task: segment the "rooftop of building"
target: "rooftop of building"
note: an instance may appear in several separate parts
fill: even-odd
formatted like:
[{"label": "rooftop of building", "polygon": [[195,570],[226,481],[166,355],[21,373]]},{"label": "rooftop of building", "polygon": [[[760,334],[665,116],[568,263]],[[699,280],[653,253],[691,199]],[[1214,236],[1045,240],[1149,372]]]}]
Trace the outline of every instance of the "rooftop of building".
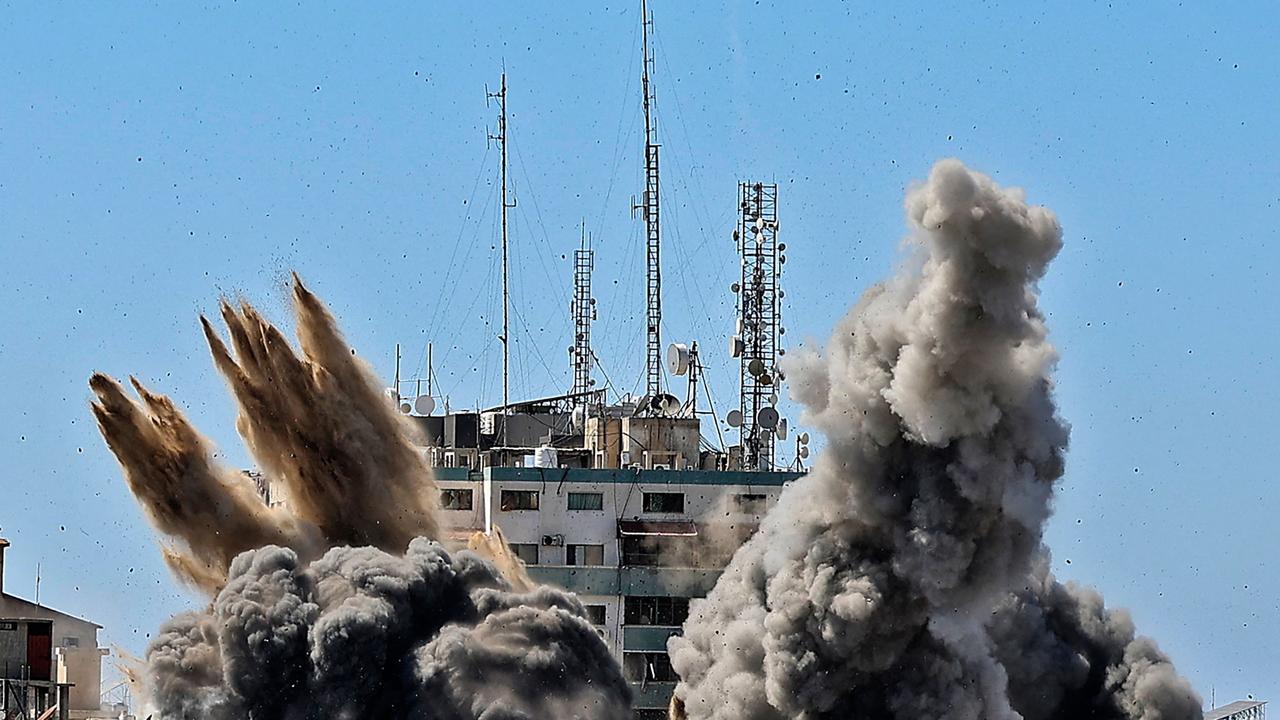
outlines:
[{"label": "rooftop of building", "polygon": [[1263,706],[1267,703],[1263,701],[1247,700],[1249,701],[1238,701],[1216,708],[1205,713],[1205,720],[1223,720],[1237,714]]}]

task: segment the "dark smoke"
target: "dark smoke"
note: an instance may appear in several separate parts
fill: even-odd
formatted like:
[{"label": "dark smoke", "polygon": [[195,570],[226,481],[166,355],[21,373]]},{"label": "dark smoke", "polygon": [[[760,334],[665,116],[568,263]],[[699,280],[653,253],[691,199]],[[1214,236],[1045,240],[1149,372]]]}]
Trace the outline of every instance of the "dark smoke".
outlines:
[{"label": "dark smoke", "polygon": [[949,160],[936,164],[928,181],[907,194],[913,258],[902,273],[868,291],[833,334],[824,354],[802,354],[789,367],[795,393],[828,442],[811,473],[788,488],[755,537],[738,552],[708,599],[694,602],[682,636],[670,640],[672,663],[682,679],[676,694],[690,718],[770,720],[782,718],[875,718],[972,720],[1199,719],[1201,701],[1150,639],[1137,638],[1125,612],[1107,610],[1096,592],[1054,581],[1042,537],[1069,434],[1054,410],[1051,375],[1056,356],[1037,305],[1036,284],[1061,246],[1061,228],[1048,209],[1027,205],[1022,194]]},{"label": "dark smoke", "polygon": [[294,295],[301,357],[278,330],[248,305],[221,307],[235,355],[202,318],[216,366],[225,375],[239,406],[238,430],[262,470],[288,491],[289,512],[266,507],[245,475],[216,464],[209,445],[170,400],[133,383],[141,401],[131,400],[119,383],[101,374],[91,378],[99,427],[149,518],[171,542],[165,556],[179,576],[207,591],[214,600],[206,610],[177,616],[164,625],[149,649],[141,673],[148,704],[159,719],[346,720],[416,718],[435,720],[611,719],[629,716],[630,693],[618,667],[574,596],[560,590],[534,586],[498,536],[472,539],[472,549],[449,550],[439,543],[438,494],[430,468],[412,440],[412,427],[388,402],[371,370],[348,348],[323,304],[295,278]]}]

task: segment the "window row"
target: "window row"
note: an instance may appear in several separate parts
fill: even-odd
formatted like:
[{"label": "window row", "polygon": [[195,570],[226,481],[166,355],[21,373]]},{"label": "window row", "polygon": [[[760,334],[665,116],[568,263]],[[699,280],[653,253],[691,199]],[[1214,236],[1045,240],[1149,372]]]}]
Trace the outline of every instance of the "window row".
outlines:
[{"label": "window row", "polygon": [[624,599],[623,622],[627,625],[645,625],[675,627],[683,625],[688,616],[690,599],[681,597],[668,597],[628,596]]},{"label": "window row", "polygon": [[[565,564],[571,566],[604,566],[604,546],[600,544],[566,544],[565,549]],[[536,543],[508,543],[513,553],[526,565],[538,565],[544,558],[543,546]]]},{"label": "window row", "polygon": [[[642,496],[642,511],[652,513],[685,513],[685,497],[683,493],[673,492],[644,492]],[[536,490],[501,490],[499,506],[501,511],[538,510],[540,506],[540,492]],[[468,511],[474,509],[474,490],[469,488],[450,489],[441,490],[441,504],[443,509]],[[569,492],[567,498],[567,510],[572,511],[603,511],[603,492]],[[738,493],[733,496],[734,507],[738,512],[756,514],[765,513],[771,496],[761,493]]]}]

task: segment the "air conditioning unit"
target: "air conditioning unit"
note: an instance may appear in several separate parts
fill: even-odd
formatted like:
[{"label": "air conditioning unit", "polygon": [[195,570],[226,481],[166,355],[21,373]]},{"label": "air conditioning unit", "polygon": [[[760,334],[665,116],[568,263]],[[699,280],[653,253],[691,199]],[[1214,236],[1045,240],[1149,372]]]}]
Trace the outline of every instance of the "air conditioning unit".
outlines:
[{"label": "air conditioning unit", "polygon": [[564,536],[561,534],[550,534],[548,535],[543,535],[541,543],[544,546],[564,546]]},{"label": "air conditioning unit", "polygon": [[657,470],[670,470],[672,465],[664,463],[655,463],[652,467],[652,469]]}]

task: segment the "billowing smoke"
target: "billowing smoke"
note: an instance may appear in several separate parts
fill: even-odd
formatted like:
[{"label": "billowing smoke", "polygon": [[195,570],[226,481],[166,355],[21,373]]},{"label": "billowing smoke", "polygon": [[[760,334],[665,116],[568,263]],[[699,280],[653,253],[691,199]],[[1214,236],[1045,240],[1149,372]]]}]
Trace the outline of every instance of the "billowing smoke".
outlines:
[{"label": "billowing smoke", "polygon": [[140,400],[133,400],[119,383],[101,374],[91,378],[99,427],[148,517],[169,540],[165,558],[178,575],[211,594],[211,606],[166,622],[149,649],[141,675],[151,708],[159,719],[346,720],[412,718],[440,720],[628,717],[631,695],[618,667],[575,596],[531,583],[499,537],[472,539],[471,549],[448,549],[441,542],[437,490],[424,457],[414,446],[411,426],[384,397],[372,372],[346,345],[324,305],[295,278],[293,293],[301,354],[248,304],[222,306],[231,349],[202,318],[217,369],[225,376],[239,405],[238,430],[260,468],[288,494],[288,510],[268,507],[245,475],[215,463],[210,446],[170,400],[133,383]]},{"label": "billowing smoke", "polygon": [[911,190],[906,199],[912,257],[901,273],[869,291],[836,329],[824,353],[796,354],[788,370],[797,398],[807,406],[807,420],[828,438],[812,472],[787,488],[756,534],[736,555],[708,599],[694,602],[682,636],[669,641],[672,663],[682,679],[675,692],[689,718],[744,720],[791,718],[877,718],[970,720],[1189,719],[1201,717],[1200,700],[1151,640],[1137,637],[1126,613],[1106,609],[1096,592],[1053,580],[1042,537],[1069,434],[1054,410],[1051,375],[1056,356],[1037,305],[1036,284],[1061,246],[1061,230],[1051,211],[1026,204],[1023,195],[949,160],[936,164],[927,182]]}]

